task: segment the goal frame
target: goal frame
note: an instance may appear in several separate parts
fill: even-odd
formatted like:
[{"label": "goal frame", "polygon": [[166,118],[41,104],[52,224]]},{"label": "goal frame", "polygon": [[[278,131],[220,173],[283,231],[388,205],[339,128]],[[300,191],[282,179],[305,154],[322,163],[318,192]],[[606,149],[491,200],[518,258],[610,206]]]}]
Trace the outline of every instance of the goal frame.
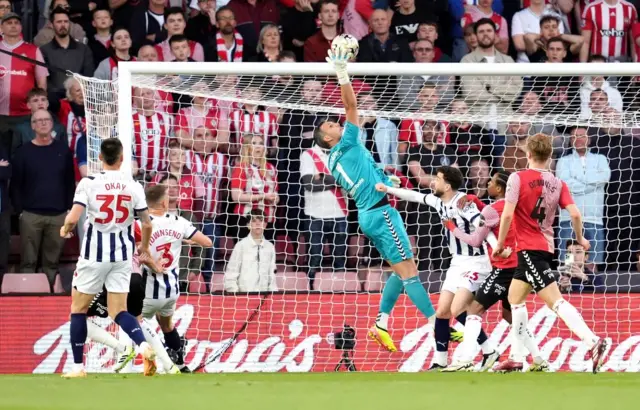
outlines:
[{"label": "goal frame", "polygon": [[[132,96],[133,76],[137,74],[158,75],[258,75],[262,76],[275,75],[324,76],[336,75],[333,69],[328,63],[275,63],[265,62],[257,63],[235,62],[137,62],[118,62],[118,137],[124,144],[124,157],[123,170],[130,172],[131,167],[133,132],[132,122],[123,119],[132,118],[133,114]],[[441,75],[452,76],[537,76],[541,75],[554,77],[599,75],[622,76],[640,76],[640,63],[582,63],[536,64],[508,63],[497,64],[475,63],[350,63],[349,74],[363,76],[367,75],[414,76],[422,75],[437,76]]]}]

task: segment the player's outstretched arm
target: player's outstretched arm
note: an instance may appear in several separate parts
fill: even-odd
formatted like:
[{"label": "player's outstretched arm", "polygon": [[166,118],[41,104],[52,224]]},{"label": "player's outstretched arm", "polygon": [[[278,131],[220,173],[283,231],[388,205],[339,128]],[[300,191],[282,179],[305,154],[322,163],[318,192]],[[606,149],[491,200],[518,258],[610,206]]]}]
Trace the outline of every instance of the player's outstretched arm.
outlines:
[{"label": "player's outstretched arm", "polygon": [[335,71],[341,91],[341,96],[343,104],[345,108],[346,120],[354,125],[358,125],[358,121],[357,100],[347,72],[347,63],[351,56],[349,51],[339,49],[335,52],[329,48],[327,61],[331,64]]},{"label": "player's outstretched arm", "polygon": [[190,241],[187,242],[196,244],[202,247],[212,247],[213,245],[212,240],[201,232],[197,231],[189,240]]},{"label": "player's outstretched arm", "polygon": [[406,201],[425,204],[431,206],[435,206],[432,204],[431,197],[435,198],[432,194],[426,195],[419,192],[407,189],[390,187],[383,183],[379,183],[375,186],[377,191],[387,193]]},{"label": "player's outstretched arm", "polygon": [[60,233],[61,238],[69,238],[71,235],[71,233],[77,224],[83,212],[85,207],[77,203],[75,203],[72,207],[70,212],[66,215],[65,219],[64,224],[61,228]]}]

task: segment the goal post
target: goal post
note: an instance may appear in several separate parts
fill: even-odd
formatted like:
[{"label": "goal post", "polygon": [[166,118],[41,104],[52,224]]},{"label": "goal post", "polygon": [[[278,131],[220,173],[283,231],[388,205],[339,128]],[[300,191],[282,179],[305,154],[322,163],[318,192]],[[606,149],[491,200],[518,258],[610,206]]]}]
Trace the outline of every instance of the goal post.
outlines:
[{"label": "goal post", "polygon": [[[327,63],[215,63],[119,62],[117,80],[112,82],[78,76],[85,94],[88,133],[89,167],[95,173],[100,140],[113,135],[123,140],[126,168],[131,169],[133,160],[151,176],[142,180],[153,184],[176,157],[169,144],[183,146],[185,171],[177,179],[179,195],[194,195],[192,172],[202,185],[203,210],[178,209],[215,241],[214,251],[187,250],[180,270],[187,289],[177,313],[178,331],[188,339],[187,363],[194,368],[216,353],[256,310],[260,309],[232,346],[204,370],[208,372],[239,371],[332,371],[342,356],[334,347],[335,334],[346,324],[355,328],[357,341],[354,358],[358,371],[421,371],[428,367],[434,348],[431,328],[403,295],[391,316],[390,329],[401,353],[391,356],[366,339],[366,331],[375,318],[388,269],[363,238],[351,211],[343,208],[333,187],[314,190],[305,173],[324,174],[308,152],[312,145],[312,131],[320,119],[344,114],[334,71]],[[428,192],[430,175],[440,165],[458,165],[465,177],[464,191],[477,194],[489,203],[486,185],[494,170],[527,167],[522,141],[538,131],[554,137],[553,171],[568,180],[583,213],[592,248],[580,266],[584,275],[572,271],[565,247],[570,236],[563,213],[554,234],[556,246],[560,248],[558,278],[565,293],[597,334],[612,339],[605,370],[639,371],[640,316],[633,307],[640,303],[640,275],[635,274],[640,228],[634,217],[640,198],[640,142],[640,82],[640,63],[545,64],[419,63],[352,63],[348,67],[363,119],[360,138],[387,172],[401,175],[404,187]],[[226,272],[233,248],[247,233],[246,213],[253,206],[264,210],[277,264],[275,277],[277,292],[262,301],[262,295],[243,292],[243,284],[226,293]],[[416,254],[421,280],[436,300],[449,260],[440,222],[429,209],[398,203]],[[586,349],[538,298],[530,298],[531,329],[554,370],[587,371]],[[509,349],[508,324],[500,319],[498,308],[491,308],[485,326],[502,353]],[[143,89],[153,90],[153,104],[146,107],[150,130],[139,130],[141,118],[135,111],[142,98],[133,94]],[[593,157],[573,159],[574,127],[583,129]],[[280,201],[241,202],[241,193],[276,193]],[[253,147],[258,136],[266,148],[261,155]],[[151,148],[152,140],[165,145]]]}]

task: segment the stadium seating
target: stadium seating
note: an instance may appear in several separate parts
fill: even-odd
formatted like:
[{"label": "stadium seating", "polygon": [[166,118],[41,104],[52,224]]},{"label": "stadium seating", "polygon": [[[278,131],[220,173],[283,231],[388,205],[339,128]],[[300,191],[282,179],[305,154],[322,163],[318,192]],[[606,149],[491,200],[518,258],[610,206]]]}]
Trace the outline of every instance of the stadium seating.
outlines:
[{"label": "stadium seating", "polygon": [[211,287],[211,291],[223,291],[224,289],[224,273],[222,272],[217,272],[212,275]]},{"label": "stadium seating", "polygon": [[313,290],[325,292],[356,292],[360,290],[360,285],[356,272],[343,272],[321,271],[316,274],[316,277]]},{"label": "stadium seating", "polygon": [[45,273],[8,273],[3,276],[1,289],[1,293],[5,294],[12,293],[50,293],[51,291],[49,282]]},{"label": "stadium seating", "polygon": [[374,292],[381,291],[384,285],[385,279],[383,275],[383,271],[379,269],[371,269],[366,273],[364,285],[364,290],[367,292]]},{"label": "stadium seating", "polygon": [[189,293],[206,293],[206,285],[204,279],[201,275],[197,275],[190,273],[188,277],[189,288],[188,286]]},{"label": "stadium seating", "polygon": [[290,271],[279,271],[276,276],[276,282],[279,290],[284,291],[301,291],[305,292],[309,291],[309,281],[307,276],[304,272]]},{"label": "stadium seating", "polygon": [[53,288],[53,292],[54,294],[58,294],[65,293],[65,291],[62,284],[61,275],[59,274],[57,274],[55,278]]}]

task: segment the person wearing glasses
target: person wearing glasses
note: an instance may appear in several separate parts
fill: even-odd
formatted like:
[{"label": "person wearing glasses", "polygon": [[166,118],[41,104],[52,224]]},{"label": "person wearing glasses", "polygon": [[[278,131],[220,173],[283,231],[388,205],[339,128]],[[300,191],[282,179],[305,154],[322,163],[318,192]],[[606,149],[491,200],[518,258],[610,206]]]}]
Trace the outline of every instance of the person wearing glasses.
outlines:
[{"label": "person wearing glasses", "polygon": [[[75,188],[73,154],[65,143],[52,137],[53,119],[49,111],[42,109],[35,111],[31,117],[31,126],[35,133],[35,138],[29,143],[24,144],[17,149],[13,159],[10,192],[14,210],[20,217],[21,249],[21,272],[46,272],[51,284],[54,280],[64,242],[59,233],[67,212],[71,208]],[[37,266],[38,258],[41,251],[41,266]]]},{"label": "person wearing glasses", "polygon": [[248,224],[250,231],[249,235],[237,243],[234,248],[230,259],[227,265],[224,280],[224,291],[229,292],[243,292],[278,291],[275,275],[276,265],[275,246],[263,237],[266,225],[264,212],[258,208],[250,211]]}]

